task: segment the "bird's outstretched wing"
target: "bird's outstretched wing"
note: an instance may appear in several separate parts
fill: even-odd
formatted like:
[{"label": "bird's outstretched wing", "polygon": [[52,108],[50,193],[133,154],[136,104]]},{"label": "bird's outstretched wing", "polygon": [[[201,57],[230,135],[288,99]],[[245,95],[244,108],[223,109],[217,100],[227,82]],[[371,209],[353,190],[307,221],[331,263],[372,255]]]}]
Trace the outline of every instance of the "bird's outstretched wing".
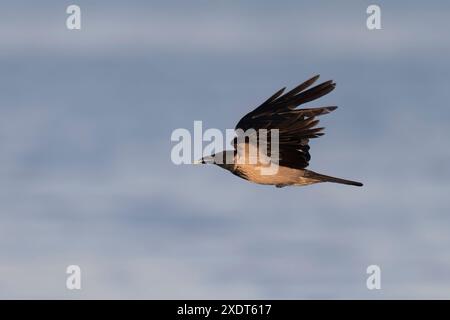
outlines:
[{"label": "bird's outstretched wing", "polygon": [[[257,131],[260,129],[279,129],[279,164],[285,166],[293,168],[302,169],[307,167],[310,159],[309,148],[309,139],[318,137],[323,135],[323,127],[317,127],[319,121],[316,117],[330,112],[336,109],[336,106],[321,107],[317,108],[296,109],[298,106],[319,98],[332,91],[335,87],[335,83],[331,80],[320,84],[310,88],[316,81],[320,75],[316,75],[283,95],[285,88],[278,91],[258,107],[243,117],[237,124],[235,129],[238,136],[232,141],[236,150],[238,142],[243,140],[238,139],[241,132],[249,129],[253,129]],[[270,140],[268,149],[270,151]]]}]

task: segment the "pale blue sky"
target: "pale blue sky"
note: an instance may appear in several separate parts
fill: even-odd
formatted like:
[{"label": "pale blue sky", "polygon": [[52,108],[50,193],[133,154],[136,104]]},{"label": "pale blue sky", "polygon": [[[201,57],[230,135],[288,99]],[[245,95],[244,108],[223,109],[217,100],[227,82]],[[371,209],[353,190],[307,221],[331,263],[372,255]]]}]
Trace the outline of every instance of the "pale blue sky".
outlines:
[{"label": "pale blue sky", "polygon": [[[368,31],[365,24],[368,1],[266,1],[76,1],[82,10],[82,31],[65,30],[66,1],[5,1],[0,4],[0,298],[439,298],[450,297],[450,220],[449,183],[450,89],[448,1],[377,2],[382,8],[382,30]],[[364,188],[325,184],[301,188],[276,188],[251,184],[215,167],[174,166],[170,160],[170,133],[177,128],[192,128],[194,120],[202,120],[206,128],[233,128],[238,119],[282,86],[291,87],[317,73],[337,82],[337,90],[309,106],[338,104],[339,110],[323,118],[327,135],[311,143],[311,170],[364,181]],[[65,289],[65,267],[71,264],[79,264],[83,274],[82,291],[70,292]],[[367,265],[376,264],[382,268],[382,291],[368,291],[365,286]]]}]

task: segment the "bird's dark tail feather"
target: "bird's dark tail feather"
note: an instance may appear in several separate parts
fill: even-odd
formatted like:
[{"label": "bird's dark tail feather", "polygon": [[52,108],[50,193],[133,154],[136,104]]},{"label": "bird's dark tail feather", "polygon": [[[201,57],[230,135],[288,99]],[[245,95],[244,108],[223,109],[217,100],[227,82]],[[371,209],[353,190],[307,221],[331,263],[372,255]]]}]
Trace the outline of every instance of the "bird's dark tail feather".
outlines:
[{"label": "bird's dark tail feather", "polygon": [[330,182],[342,184],[357,186],[359,186],[360,187],[364,185],[360,182],[349,180],[333,177],[321,174],[311,171],[309,171],[309,170],[305,172],[305,177],[316,179],[320,181],[326,182]]}]

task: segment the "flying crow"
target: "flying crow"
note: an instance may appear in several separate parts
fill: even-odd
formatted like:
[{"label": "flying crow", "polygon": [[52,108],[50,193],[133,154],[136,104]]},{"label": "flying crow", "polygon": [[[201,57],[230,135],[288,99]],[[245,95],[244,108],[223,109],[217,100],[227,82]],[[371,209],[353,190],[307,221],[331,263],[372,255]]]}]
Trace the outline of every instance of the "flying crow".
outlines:
[{"label": "flying crow", "polygon": [[[236,137],[233,141],[234,150],[221,152],[201,159],[196,163],[211,163],[219,166],[242,178],[258,184],[273,185],[280,187],[293,185],[300,186],[323,182],[331,182],[356,186],[364,185],[359,182],[324,175],[305,169],[309,166],[310,154],[309,139],[316,138],[323,135],[323,127],[317,127],[319,121],[316,117],[329,113],[337,108],[336,106],[296,109],[299,106],[319,98],[329,93],[336,87],[332,79],[310,88],[320,76],[316,75],[283,95],[285,88],[278,91],[258,107],[243,117],[235,127]],[[274,139],[270,132],[277,130],[278,139]],[[262,133],[265,129],[267,133],[263,136],[265,143],[261,143]],[[265,170],[274,165],[275,171]],[[278,148],[274,148],[276,143]],[[272,149],[276,151],[276,156]]]}]

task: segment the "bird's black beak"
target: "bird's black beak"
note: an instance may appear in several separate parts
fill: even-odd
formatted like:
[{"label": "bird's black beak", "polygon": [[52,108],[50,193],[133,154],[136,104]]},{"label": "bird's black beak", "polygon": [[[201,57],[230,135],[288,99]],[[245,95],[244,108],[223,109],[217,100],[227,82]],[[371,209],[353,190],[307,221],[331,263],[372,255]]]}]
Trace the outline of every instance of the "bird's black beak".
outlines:
[{"label": "bird's black beak", "polygon": [[194,161],[193,164],[205,164],[206,163],[202,157],[201,159],[197,160]]},{"label": "bird's black beak", "polygon": [[214,157],[210,156],[206,157],[204,157],[198,160],[194,161],[194,164],[213,164],[214,162]]}]

